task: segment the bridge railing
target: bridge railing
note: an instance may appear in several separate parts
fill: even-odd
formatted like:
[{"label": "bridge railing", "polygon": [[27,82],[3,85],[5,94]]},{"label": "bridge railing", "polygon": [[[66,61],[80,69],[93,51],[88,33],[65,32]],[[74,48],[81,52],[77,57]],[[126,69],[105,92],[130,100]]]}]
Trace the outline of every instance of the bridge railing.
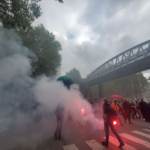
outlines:
[{"label": "bridge railing", "polygon": [[146,57],[150,56],[150,40],[147,41],[136,46],[127,50],[120,54],[114,57],[103,64],[95,70],[88,76],[86,81],[89,81],[99,77],[103,75],[113,71],[130,64]]}]

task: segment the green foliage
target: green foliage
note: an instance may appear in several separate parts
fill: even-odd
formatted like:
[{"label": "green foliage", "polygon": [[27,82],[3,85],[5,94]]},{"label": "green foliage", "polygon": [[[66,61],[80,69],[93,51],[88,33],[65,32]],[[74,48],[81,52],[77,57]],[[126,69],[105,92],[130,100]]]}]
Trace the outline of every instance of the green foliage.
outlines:
[{"label": "green foliage", "polygon": [[37,55],[37,59],[35,63],[33,63],[33,76],[41,75],[42,74],[46,74],[47,76],[51,75],[55,75],[57,71],[58,67],[60,67],[61,63],[61,57],[59,53],[60,49],[61,51],[61,46],[59,42],[55,40],[55,36],[51,33],[50,33],[45,29],[43,25],[39,25],[38,27],[35,27],[27,32],[25,32],[22,30],[18,31],[19,36],[21,36],[23,40],[24,45],[31,50]]},{"label": "green foliage", "polygon": [[148,82],[148,86],[146,90],[143,95],[144,95],[145,98],[148,99],[149,103],[150,101],[150,82]]},{"label": "green foliage", "polygon": [[141,96],[146,90],[148,85],[148,81],[146,79],[143,75],[142,73],[139,73],[135,74],[128,76],[115,80],[108,82],[103,84],[103,96],[105,97],[109,97],[114,94],[118,94],[123,96],[124,97],[128,97],[133,98]]},{"label": "green foliage", "polygon": [[41,14],[41,9],[39,5],[32,1],[28,0],[1,0],[0,3],[0,21],[3,25],[4,28],[9,28],[7,29],[13,28],[18,29],[22,29],[26,30],[30,28],[31,26],[31,25],[36,18],[40,17],[42,13]]},{"label": "green foliage", "polygon": [[71,70],[67,73],[66,72],[66,76],[70,77],[73,81],[75,85],[76,84],[81,84],[82,78],[80,72],[75,68],[74,68]]}]

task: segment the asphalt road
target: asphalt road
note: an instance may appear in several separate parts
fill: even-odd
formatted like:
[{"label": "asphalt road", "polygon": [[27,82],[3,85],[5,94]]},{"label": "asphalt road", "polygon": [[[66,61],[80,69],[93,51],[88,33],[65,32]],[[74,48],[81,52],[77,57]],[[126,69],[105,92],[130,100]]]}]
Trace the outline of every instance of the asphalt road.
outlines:
[{"label": "asphalt road", "polygon": [[[104,140],[105,134],[103,128],[99,129],[93,129],[94,127],[86,125],[85,126],[74,120],[71,121],[65,120],[63,126],[62,132],[62,136],[63,140],[55,140],[53,135],[56,127],[56,119],[54,113],[42,119],[42,121],[38,122],[33,122],[29,120],[25,121],[19,121],[14,118],[12,123],[5,121],[5,123],[0,122],[0,150],[104,150],[105,148],[100,144]],[[126,123],[123,127],[118,125],[115,128],[120,135],[123,140],[125,144],[123,149],[128,150],[150,150],[150,131],[148,128],[150,124],[141,120],[132,120],[133,124]],[[108,148],[106,148],[108,150],[119,150],[119,144],[112,132],[110,130],[110,143]]]}]

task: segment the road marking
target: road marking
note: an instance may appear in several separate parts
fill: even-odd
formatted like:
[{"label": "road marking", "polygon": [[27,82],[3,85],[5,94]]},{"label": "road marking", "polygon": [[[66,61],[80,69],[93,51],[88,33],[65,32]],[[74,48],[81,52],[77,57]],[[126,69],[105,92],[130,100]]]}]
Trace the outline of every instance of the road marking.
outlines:
[{"label": "road marking", "polygon": [[[111,136],[109,136],[109,142],[110,142],[116,146],[118,147],[120,145],[119,141],[115,138]],[[123,147],[123,150],[137,150],[131,146],[127,144],[126,143]],[[106,139],[105,136],[104,139]]]},{"label": "road marking", "polygon": [[69,145],[63,146],[63,149],[66,150],[79,150],[76,146],[75,144],[71,144]]},{"label": "road marking", "polygon": [[131,131],[134,133],[144,136],[148,138],[150,138],[150,135],[139,131]]},{"label": "road marking", "polygon": [[142,130],[150,132],[150,129],[142,129]]},{"label": "road marking", "polygon": [[125,133],[120,133],[122,134],[118,134],[130,140],[143,145],[149,148],[150,148],[150,143],[141,139],[135,137]]},{"label": "road marking", "polygon": [[93,139],[94,140],[89,140],[84,142],[93,150],[105,150],[105,147],[104,147],[99,143],[95,140]]}]

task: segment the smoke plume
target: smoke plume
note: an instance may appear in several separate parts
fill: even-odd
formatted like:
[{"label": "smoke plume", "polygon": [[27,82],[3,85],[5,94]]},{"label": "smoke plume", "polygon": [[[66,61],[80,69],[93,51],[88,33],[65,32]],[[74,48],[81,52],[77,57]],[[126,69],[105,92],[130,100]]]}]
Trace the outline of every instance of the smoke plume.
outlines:
[{"label": "smoke plume", "polygon": [[[78,89],[77,85],[73,85],[69,91],[66,87],[65,88],[62,82],[58,82],[52,78],[44,75],[36,78],[31,78],[32,69],[31,62],[32,62],[31,58],[36,60],[36,55],[30,50],[24,46],[21,38],[14,33],[16,32],[9,30],[2,30],[0,33],[0,83],[0,95],[1,99],[0,110],[0,127],[2,131],[5,130],[14,129],[17,138],[9,140],[12,142],[6,141],[12,146],[9,148],[21,146],[29,148],[37,146],[40,141],[50,138],[50,133],[54,133],[56,123],[55,116],[55,112],[57,105],[61,102],[63,102],[65,106],[65,114],[66,118],[70,112],[75,122],[82,122],[85,126],[84,122],[88,122],[92,125],[93,129],[102,129],[102,119],[96,118],[93,112],[94,110],[91,106],[82,96]],[[40,122],[33,122],[33,117],[36,113],[39,118],[40,118]],[[33,105],[35,102],[39,104],[35,112],[32,111]],[[85,113],[84,118],[81,114],[81,111],[84,107]],[[9,132],[5,131],[7,136],[10,136]],[[28,133],[31,136],[23,136]],[[101,107],[97,106],[97,110]],[[5,149],[5,147],[2,148]]]}]

